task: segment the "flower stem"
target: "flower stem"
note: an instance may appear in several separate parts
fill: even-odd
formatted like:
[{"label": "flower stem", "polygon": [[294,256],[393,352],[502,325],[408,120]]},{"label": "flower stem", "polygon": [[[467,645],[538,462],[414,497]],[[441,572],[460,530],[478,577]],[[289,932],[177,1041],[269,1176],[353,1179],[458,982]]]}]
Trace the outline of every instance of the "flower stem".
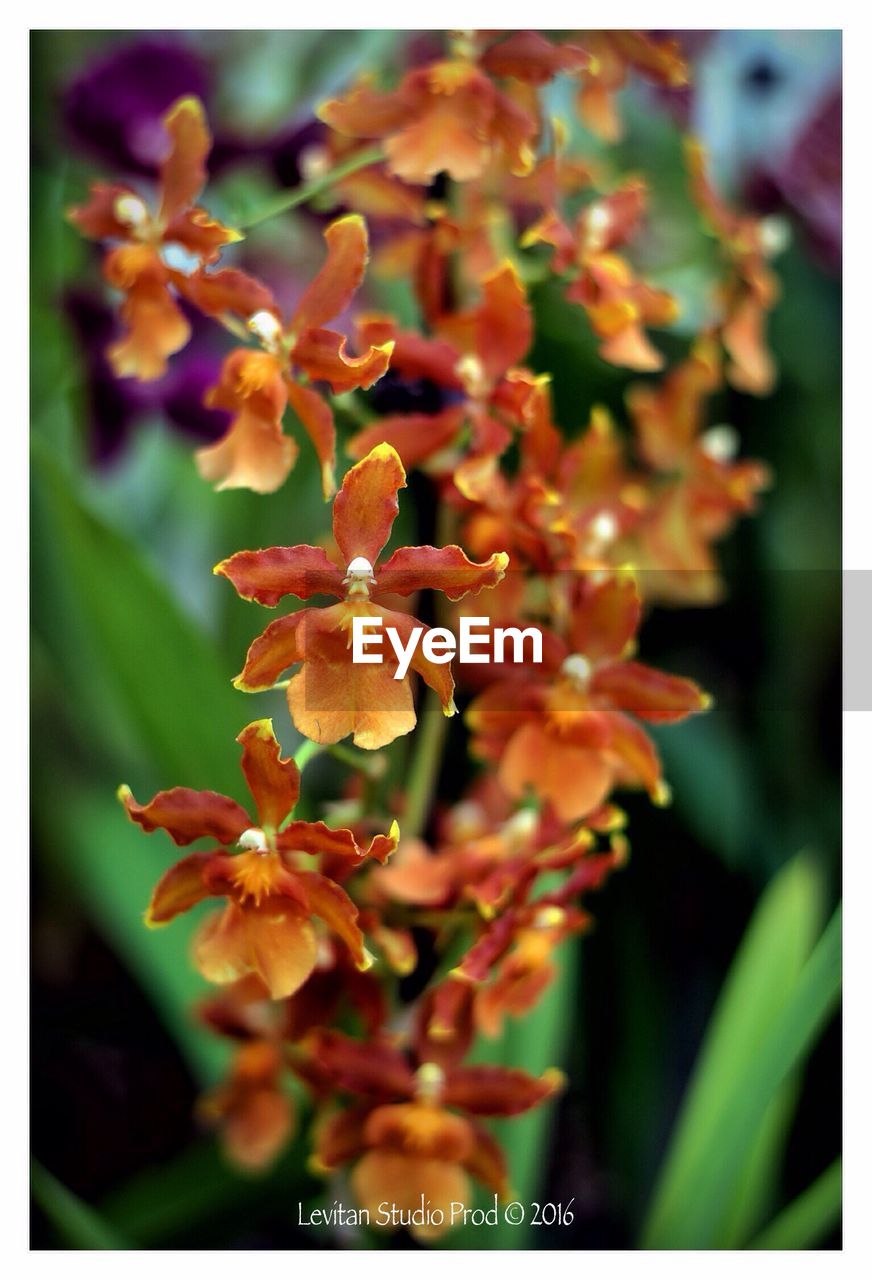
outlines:
[{"label": "flower stem", "polygon": [[367,778],[377,781],[383,777],[387,767],[385,757],[380,754],[371,754],[338,744],[334,744],[327,748],[329,754],[347,767],[363,773]]},{"label": "flower stem", "polygon": [[307,739],[302,743],[293,756],[294,762],[301,773],[302,773],[309,761],[326,749],[324,745]]},{"label": "flower stem", "polygon": [[423,831],[429,815],[440,768],[448,720],[443,711],[440,699],[432,690],[428,690],[423,709],[418,721],[416,747],[409,774],[406,796],[406,801],[401,828],[404,837],[417,837]]},{"label": "flower stem", "polygon": [[338,181],[362,169],[378,162],[385,157],[381,147],[370,147],[356,153],[339,164],[327,173],[295,188],[289,192],[283,192],[264,204],[258,212],[236,223],[239,229],[246,230],[258,225],[269,219],[309,201]]}]

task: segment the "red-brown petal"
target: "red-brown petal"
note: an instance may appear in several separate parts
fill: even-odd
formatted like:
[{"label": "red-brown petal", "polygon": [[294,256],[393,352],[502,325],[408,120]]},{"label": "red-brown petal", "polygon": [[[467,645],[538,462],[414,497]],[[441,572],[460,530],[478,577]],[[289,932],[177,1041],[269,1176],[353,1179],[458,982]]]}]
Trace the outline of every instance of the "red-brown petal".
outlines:
[{"label": "red-brown petal", "polygon": [[180,244],[190,253],[199,257],[202,263],[213,263],[219,258],[221,250],[224,246],[237,242],[243,238],[240,232],[226,226],[214,219],[203,208],[196,207],[185,210],[174,218],[164,231],[162,239],[165,244]]},{"label": "red-brown petal", "polygon": [[508,1199],[510,1195],[509,1174],[505,1156],[498,1142],[482,1125],[470,1120],[469,1122],[474,1138],[474,1145],[470,1154],[463,1162],[465,1168],[476,1180],[492,1190],[502,1199]]},{"label": "red-brown petal", "polygon": [[344,98],[327,101],[319,106],[316,113],[319,118],[340,133],[356,138],[380,138],[402,126],[407,117],[408,109],[401,93],[379,93],[372,90],[365,82],[350,91]]},{"label": "red-brown petal", "polygon": [[311,822],[302,819],[289,822],[277,836],[276,846],[279,851],[287,855],[295,853],[326,854],[358,860],[363,856],[355,837],[349,829],[343,828],[337,829],[329,827],[323,821]]},{"label": "red-brown petal", "polygon": [[564,1086],[560,1072],[545,1072],[541,1077],[534,1077],[521,1070],[489,1065],[453,1067],[447,1078],[442,1096],[445,1104],[480,1116],[507,1116],[522,1113],[544,1102]]},{"label": "red-brown petal", "polygon": [[530,84],[542,85],[561,72],[574,72],[585,68],[591,63],[591,55],[578,46],[552,43],[536,31],[513,31],[507,38],[492,46],[479,60],[479,65],[492,74],[501,77],[512,77]]},{"label": "red-brown petal", "polygon": [[317,392],[290,379],[287,384],[288,399],[315,449],[321,468],[322,493],[326,501],[335,492],[335,459],[336,435],[333,414],[328,404]]},{"label": "red-brown petal", "polygon": [[337,935],[347,946],[356,965],[362,969],[368,967],[372,958],[367,959],[363,935],[357,923],[358,910],[345,891],[334,881],[316,872],[296,871],[296,875],[303,883],[312,913],[319,916],[333,933]]},{"label": "red-brown petal", "polygon": [[430,546],[400,548],[378,570],[376,595],[395,594],[407,596],[421,590],[430,589],[441,591],[452,601],[457,601],[469,594],[477,595],[481,590],[496,586],[503,578],[510,559],[505,552],[494,553],[486,562],[481,564],[470,561],[461,548],[455,545],[438,548]]},{"label": "red-brown petal", "polygon": [[327,245],[327,260],[305,291],[295,311],[289,327],[298,334],[307,329],[318,329],[345,309],[362,282],[368,257],[368,240],[366,224],[361,214],[353,213],[337,219],[328,225],[323,234]]},{"label": "red-brown petal", "polygon": [[201,791],[179,787],[157,793],[150,802],[142,806],[136,802],[128,787],[122,785],[117,793],[130,818],[147,832],[164,829],[178,846],[182,846],[202,837],[211,837],[223,845],[232,845],[250,824],[249,816],[233,799],[212,791]]},{"label": "red-brown petal", "polygon": [[263,1088],[243,1090],[227,1115],[223,1126],[222,1139],[224,1149],[229,1160],[243,1171],[262,1173],[274,1162],[290,1138],[294,1125],[294,1111],[291,1099],[276,1088]]},{"label": "red-brown petal", "polygon": [[319,1063],[340,1088],[365,1096],[385,1100],[411,1098],[415,1091],[415,1076],[403,1053],[385,1040],[358,1041],[337,1030],[324,1030],[316,1034],[312,1046],[313,1053]]},{"label": "red-brown petal", "polygon": [[694,681],[665,673],[637,662],[616,662],[604,665],[595,672],[591,681],[591,691],[608,699],[614,706],[651,722],[670,722],[682,720],[687,716],[707,709],[711,700]]},{"label": "red-brown petal", "polygon": [[397,848],[400,837],[398,824],[394,821],[387,835],[379,833],[373,836],[365,852],[365,857],[374,859],[380,863],[385,864]]},{"label": "red-brown petal", "polygon": [[507,261],[482,280],[483,299],[479,312],[479,332],[478,353],[489,376],[494,382],[511,367],[523,359],[529,348],[533,331],[532,313],[527,302],[525,289],[513,264]]},{"label": "red-brown petal", "polygon": [[617,712],[610,712],[607,716],[609,728],[607,750],[618,763],[621,780],[633,784],[641,784],[655,800],[662,794],[661,765],[655,746],[643,729],[627,716]]},{"label": "red-brown petal", "polygon": [[277,308],[273,293],[257,279],[240,270],[228,268],[213,272],[198,271],[189,276],[179,276],[176,280],[177,287],[191,303],[208,316],[231,314],[246,320],[258,311],[268,311],[276,315]]},{"label": "red-brown petal", "polygon": [[455,369],[461,354],[452,344],[442,339],[429,338],[412,332],[399,332],[395,323],[391,318],[371,314],[360,318],[357,327],[361,341],[374,345],[394,344],[391,359],[391,367],[409,379],[425,378],[449,389],[462,390],[462,382]]},{"label": "red-brown petal", "polygon": [[583,655],[593,664],[603,659],[619,657],[636,634],[641,616],[641,600],[635,579],[628,573],[615,573],[602,583],[589,580],[581,582],[580,597],[572,616],[570,643],[574,652]]},{"label": "red-brown petal", "polygon": [[206,162],[212,143],[201,101],[192,96],[177,101],[164,116],[163,125],[169,136],[169,151],[160,168],[160,183],[162,194],[160,217],[167,224],[179,213],[193,204],[206,182]]},{"label": "red-brown petal", "polygon": [[205,866],[214,855],[210,851],[188,855],[166,871],[155,887],[145,917],[146,924],[152,927],[164,924],[213,894],[213,889],[203,875]]},{"label": "red-brown petal", "polygon": [[607,362],[622,368],[628,368],[638,372],[655,372],[664,366],[664,357],[651,343],[641,326],[637,324],[629,324],[603,343],[599,349],[599,356]]},{"label": "red-brown petal", "polygon": [[348,442],[346,448],[351,457],[360,458],[381,442],[385,442],[396,450],[405,468],[410,469],[448,446],[457,437],[466,415],[465,406],[453,406],[434,414],[394,415],[377,420],[354,435]]},{"label": "red-brown petal", "polygon": [[283,672],[300,661],[302,657],[299,632],[311,610],[301,610],[295,613],[276,620],[253,642],[248,651],[242,672],[234,680],[234,686],[244,692],[256,692],[272,688]]},{"label": "red-brown petal", "polygon": [[284,596],[293,595],[305,600],[316,594],[342,596],[342,572],[329,560],[323,548],[301,545],[292,547],[275,547],[257,551],[240,551],[218,564],[213,572],[228,579],[243,599],[252,600],[269,607],[275,607]]},{"label": "red-brown petal", "polygon": [[293,810],[299,798],[300,772],[293,758],[282,758],[270,719],[261,719],[250,724],[238,735],[237,740],[243,747],[241,766],[256,806],[261,828],[276,830]]},{"label": "red-brown petal", "polygon": [[315,1125],[314,1136],[315,1164],[325,1171],[337,1168],[355,1158],[365,1150],[363,1128],[371,1109],[371,1103],[353,1106],[326,1116]]},{"label": "red-brown petal", "polygon": [[70,208],[67,213],[68,220],[84,235],[94,240],[115,239],[129,239],[131,229],[129,225],[120,221],[116,213],[117,202],[120,198],[129,197],[140,200],[127,186],[97,183],[92,185],[87,202],[81,205]]},{"label": "red-brown petal", "polygon": [[292,353],[292,362],[303,369],[312,381],[328,381],[335,395],[358,388],[367,389],[383,376],[389,365],[393,348],[390,342],[370,348],[360,356],[352,356],[347,350],[347,339],[341,334],[324,328],[312,328],[304,330],[295,344]]},{"label": "red-brown petal", "polygon": [[405,472],[397,452],[387,444],[380,444],[346,473],[333,505],[333,531],[336,542],[347,566],[354,558],[363,557],[373,566],[389,538],[398,512],[398,491],[406,486]]}]

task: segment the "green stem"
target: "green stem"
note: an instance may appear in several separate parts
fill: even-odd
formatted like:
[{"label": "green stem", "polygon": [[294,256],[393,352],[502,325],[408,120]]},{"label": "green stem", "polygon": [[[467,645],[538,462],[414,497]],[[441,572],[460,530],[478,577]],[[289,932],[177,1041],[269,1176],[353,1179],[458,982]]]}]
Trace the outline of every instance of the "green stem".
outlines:
[{"label": "green stem", "polygon": [[302,773],[309,761],[326,749],[325,745],[307,739],[300,746],[294,754],[293,759],[299,770]]},{"label": "green stem", "polygon": [[257,213],[236,223],[239,229],[246,230],[258,225],[271,218],[307,202],[326,190],[337,181],[373,164],[377,163],[385,157],[381,147],[372,147],[356,153],[325,174],[299,186],[290,192],[283,192],[270,201],[266,202]]},{"label": "green stem", "polygon": [[433,691],[428,689],[423,709],[418,719],[416,748],[410,769],[406,794],[406,802],[401,828],[404,837],[418,837],[424,829],[430,810],[440,767],[448,720],[443,711],[440,699]]},{"label": "green stem", "polygon": [[[409,771],[406,792],[406,804],[400,830],[405,837],[418,837],[424,829],[431,809],[433,794],[438,780],[448,723],[439,698],[432,689],[427,690],[416,731],[415,751]],[[441,501],[437,507],[435,542],[438,547],[454,542],[457,530],[456,512],[446,503]],[[436,622],[444,626],[448,620],[445,598],[437,591],[435,603]]]},{"label": "green stem", "polygon": [[369,779],[378,780],[384,776],[386,769],[385,757],[380,754],[373,754],[359,751],[341,744],[334,744],[327,748],[329,754],[342,764],[354,770],[362,773]]}]

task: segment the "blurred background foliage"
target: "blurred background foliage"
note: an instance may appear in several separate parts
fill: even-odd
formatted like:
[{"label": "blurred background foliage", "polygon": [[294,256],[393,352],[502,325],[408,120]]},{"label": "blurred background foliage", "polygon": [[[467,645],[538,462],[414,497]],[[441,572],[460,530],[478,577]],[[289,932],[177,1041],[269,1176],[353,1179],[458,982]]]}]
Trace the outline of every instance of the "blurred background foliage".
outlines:
[{"label": "blurred background foliage", "polygon": [[[596,930],[564,953],[561,979],[539,1010],[480,1053],[535,1069],[561,1061],[571,1082],[558,1107],[503,1126],[520,1197],[575,1203],[572,1226],[448,1235],[444,1247],[814,1247],[839,1243],[840,1041],[837,1019],[840,865],[840,48],[836,32],[687,33],[697,84],[689,96],[625,93],[627,137],[609,163],[650,175],[655,197],[648,251],[657,281],[681,295],[687,325],[657,339],[673,359],[683,355],[713,259],[685,190],[677,121],[702,132],[727,190],[790,220],[791,246],[777,264],[785,291],[770,330],[782,376],[767,400],[725,392],[712,419],[735,425],[746,453],[769,461],[776,480],[760,511],[721,548],[728,592],[717,608],[656,610],[642,632],[646,661],[696,678],[716,695],[715,712],[659,736],[675,803],[665,812],[630,798],[632,862],[592,904]],[[66,226],[63,213],[95,177],[141,176],[153,161],[156,120],[182,92],[203,96],[217,137],[208,207],[229,221],[300,178],[315,103],[367,68],[388,74],[429,51],[438,32],[116,32],[36,32],[32,52],[32,513],[33,1061],[34,1243],[50,1247],[320,1248],[331,1242],[297,1227],[296,1201],[322,1196],[300,1138],[265,1180],[242,1179],[191,1121],[197,1091],[220,1075],[226,1051],[191,1021],[189,1006],[205,989],[186,958],[194,918],[148,933],[140,915],[173,846],[159,834],[146,841],[124,818],[113,793],[123,779],[139,794],[178,782],[240,794],[235,735],[248,720],[271,713],[286,751],[298,743],[279,695],[246,698],[229,684],[262,617],[210,574],[212,564],[235,549],[314,540],[329,527],[309,451],[277,495],[212,494],[195,475],[191,446],[221,429],[197,402],[226,345],[219,334],[199,330],[181,369],[146,391],[113,382],[100,357],[113,323],[95,252]],[[627,375],[598,361],[582,315],[545,282],[532,286],[538,335],[530,363],[553,374],[557,419],[571,436],[599,402],[620,413]],[[291,299],[317,259],[324,211],[315,207],[263,223],[237,258]],[[342,766],[321,757],[306,771],[308,812],[342,793]],[[454,721],[441,792],[450,801],[466,783],[461,726]],[[365,301],[415,318],[409,291],[394,282],[370,282]],[[413,482],[400,536],[429,519],[424,492]],[[391,749],[391,779],[402,777],[403,740]],[[556,85],[552,109],[566,109],[565,88]]]}]

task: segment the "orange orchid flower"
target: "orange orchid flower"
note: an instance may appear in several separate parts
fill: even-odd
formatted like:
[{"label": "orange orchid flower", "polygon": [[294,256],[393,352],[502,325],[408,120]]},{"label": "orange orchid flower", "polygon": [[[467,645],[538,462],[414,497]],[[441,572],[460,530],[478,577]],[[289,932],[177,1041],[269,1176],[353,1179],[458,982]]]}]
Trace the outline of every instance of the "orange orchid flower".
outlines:
[{"label": "orange orchid flower", "polygon": [[[551,420],[549,382],[540,376],[527,396],[524,411],[526,425],[519,437],[520,465],[511,478],[500,469],[497,458],[468,459],[457,468],[453,479],[464,510],[463,536],[476,555],[484,555],[494,545],[506,545],[515,566],[535,570],[530,591],[540,599],[533,615],[544,609],[558,621],[566,611],[561,603],[569,572],[611,568],[629,560],[628,541],[648,500],[644,474],[632,472],[627,463],[625,444],[606,409],[593,405],[587,430],[567,445]],[[516,611],[530,613],[519,574],[514,574],[507,598],[514,594]]]},{"label": "orange orchid flower", "polygon": [[[361,356],[349,355],[345,336],[323,326],[346,308],[362,282],[368,255],[367,225],[358,213],[337,219],[326,228],[327,262],[305,291],[292,316],[284,325],[272,300],[247,315],[247,327],[260,341],[262,350],[236,349],[224,360],[219,384],[207,395],[206,404],[230,411],[234,416],[223,439],[196,452],[199,472],[219,489],[246,487],[262,493],[275,491],[284,482],[295,461],[298,449],[293,440],[283,434],[282,421],[288,402],[310,438],[320,462],[324,497],[330,497],[335,489],[335,428],[331,409],[321,393],[299,381],[298,370],[311,382],[328,382],[334,393],[372,386],[387,370],[393,345],[388,341],[372,346]],[[201,309],[214,314],[227,308],[239,312],[245,300],[236,297],[233,283],[206,276],[198,282],[196,300]]]},{"label": "orange orchid flower", "polygon": [[631,71],[656,84],[673,89],[685,87],[689,82],[689,71],[677,42],[673,40],[655,40],[641,31],[623,30],[595,30],[579,33],[591,55],[589,63],[581,72],[577,107],[582,121],[596,136],[609,143],[619,142],[623,135],[623,125],[614,99],[625,84]]},{"label": "orange orchid flower", "polygon": [[194,98],[183,98],[170,108],[162,120],[170,143],[159,172],[159,200],[155,211],[133,189],[120,185],[95,184],[89,203],[69,210],[68,218],[90,239],[120,241],[104,258],[103,270],[108,283],[125,294],[120,313],[128,332],[108,349],[108,359],[117,376],[132,376],[144,381],[157,379],[165,372],[168,358],[186,345],[191,329],[172,292],[186,292],[190,273],[176,265],[180,257],[187,268],[193,262],[198,271],[217,260],[223,247],[242,239],[241,234],[212,219],[195,201],[206,182],[206,159],[212,145],[201,102]]},{"label": "orange orchid flower", "polygon": [[757,495],[770,484],[770,471],[762,461],[734,459],[740,442],[734,428],[722,423],[704,430],[705,410],[709,396],[722,385],[721,362],[717,341],[706,335],[695,343],[688,357],[657,386],[638,384],[627,389],[626,400],[635,431],[638,449],[645,463],[667,480],[656,485],[636,530],[634,560],[642,568],[647,594],[653,598],[699,602],[709,602],[720,597],[720,578],[710,545],[730,531],[737,517],[755,510]]},{"label": "orange orchid flower", "polygon": [[262,1172],[271,1165],[292,1136],[296,1118],[292,1095],[281,1084],[286,1071],[299,1078],[316,1098],[326,1098],[333,1086],[322,1076],[304,1044],[313,1029],[327,1027],[346,1001],[360,1016],[367,1035],[376,1035],[387,1017],[386,996],[372,970],[358,970],[347,948],[328,935],[320,940],[316,968],[302,987],[285,1000],[275,1001],[261,978],[254,971],[221,989],[198,1007],[199,1020],[236,1047],[227,1080],[200,1098],[197,1115],[207,1124],[218,1128],[227,1160],[247,1172]]},{"label": "orange orchid flower", "polygon": [[[458,988],[468,988],[472,1021],[481,1032],[491,1038],[501,1035],[505,1016],[521,1017],[533,1009],[556,975],[555,949],[567,938],[588,929],[592,919],[576,900],[582,895],[599,889],[612,872],[625,863],[629,847],[623,833],[615,830],[615,813],[606,805],[590,822],[591,830],[610,831],[610,849],[603,851],[558,850],[541,856],[532,874],[518,884],[513,900],[500,914],[488,920],[458,966],[434,996],[430,1035],[447,1035],[451,1028],[452,1009],[463,998]],[[531,899],[537,876],[569,869],[569,873],[558,888]]]},{"label": "orange orchid flower", "polygon": [[470,1175],[505,1199],[510,1193],[504,1153],[479,1118],[518,1115],[552,1098],[563,1085],[562,1073],[552,1070],[537,1078],[519,1070],[496,1066],[462,1065],[459,1060],[468,1048],[468,1036],[456,1037],[450,1047],[421,1033],[420,1025],[414,1044],[408,1054],[385,1038],[360,1043],[335,1030],[319,1034],[312,1049],[322,1068],[340,1090],[359,1096],[361,1102],[324,1119],[317,1130],[315,1164],[321,1172],[352,1164],[351,1187],[359,1204],[378,1222],[378,1205],[384,1201],[395,1205],[405,1226],[423,1196],[431,1211],[422,1224],[411,1220],[410,1229],[418,1239],[435,1239],[451,1227],[451,1202],[470,1203]]},{"label": "orange orchid flower", "polygon": [[534,165],[532,146],[538,130],[537,118],[509,93],[497,87],[492,77],[509,78],[527,85],[543,84],[562,71],[577,71],[589,64],[588,54],[575,46],[554,45],[536,32],[516,32],[478,55],[473,40],[455,39],[452,57],[407,72],[396,90],[381,94],[365,79],[344,98],[328,101],[319,108],[317,116],[337,131],[350,137],[384,140],[388,171],[409,182],[427,184],[441,171],[460,183],[479,177],[495,153],[503,154],[512,173],[527,174]]},{"label": "orange orchid flower", "polygon": [[304,855],[339,855],[355,866],[372,857],[383,862],[397,845],[399,833],[395,823],[389,835],[377,835],[363,851],[349,829],[332,830],[322,822],[286,821],[298,801],[300,776],[293,759],[283,759],[269,719],[250,723],[237,738],[243,748],[241,766],[258,812],[254,823],[239,803],[218,793],[181,787],[159,793],[144,806],[137,803],[126,785],[118,791],[129,818],[148,832],[161,828],[181,847],[201,837],[210,837],[223,847],[189,854],[164,874],[154,891],[145,919],[150,926],[162,925],[209,897],[227,898],[224,911],[208,919],[195,940],[194,961],[204,977],[218,984],[230,983],[252,972],[259,976],[275,1000],[295,993],[311,975],[317,963],[318,943],[311,916],[316,916],[345,943],[358,967],[367,968],[370,961],[357,920],[357,910],[344,890],[332,879],[305,866]]},{"label": "orange orchid flower", "polygon": [[[404,648],[427,631],[420,622],[379,603],[387,595],[409,596],[428,588],[444,592],[451,601],[494,585],[502,579],[509,557],[499,552],[482,564],[472,563],[458,546],[400,548],[379,568],[378,559],[389,538],[398,509],[397,494],[407,481],[396,450],[382,443],[346,473],[333,505],[333,533],[343,564],[333,563],[322,548],[305,545],[239,552],[217,565],[214,571],[228,579],[242,597],[272,608],[287,594],[306,600],[317,593],[339,597],[340,603],[324,608],[305,608],[273,622],[250,647],[243,670],[233,683],[248,693],[271,688],[285,671],[301,662],[302,668],[291,680],[286,691],[292,719],[301,733],[318,743],[333,743],[353,733],[355,745],[376,750],[411,730],[416,721],[408,675],[395,680],[399,662],[386,651],[380,664],[355,664],[352,660],[352,626],[354,617],[379,618],[401,638]],[[454,713],[452,676],[448,665],[433,663],[415,644],[410,665],[439,696],[446,716]]]},{"label": "orange orchid flower", "polygon": [[470,434],[469,452],[473,455],[501,453],[513,438],[509,426],[523,427],[523,396],[519,396],[518,379],[526,379],[526,392],[535,382],[534,376],[515,369],[528,351],[532,338],[532,317],[524,289],[513,263],[506,261],[481,279],[481,302],[465,311],[440,318],[434,339],[399,331],[391,319],[380,316],[364,317],[360,326],[364,341],[393,341],[392,368],[405,378],[428,378],[446,391],[453,402],[436,414],[396,414],[365,427],[349,441],[348,449],[352,457],[361,457],[378,442],[389,442],[409,468],[444,452],[456,443],[464,430]]},{"label": "orange orchid flower", "polygon": [[553,208],[525,232],[520,242],[525,248],[542,242],[555,248],[554,269],[575,274],[566,292],[567,299],[582,306],[600,343],[599,355],[609,363],[643,372],[657,371],[663,364],[663,358],[644,333],[647,326],[666,327],[677,318],[678,310],[674,297],[641,281],[625,258],[614,251],[632,237],[641,223],[647,196],[644,182],[632,178],[617,190],[587,205],[579,215],[573,232]]},{"label": "orange orchid flower", "polygon": [[634,718],[657,723],[670,723],[706,709],[712,701],[692,681],[672,676],[626,658],[640,621],[641,602],[635,581],[628,574],[592,574],[579,581],[577,602],[571,616],[568,643],[555,637],[544,649],[542,667],[520,669],[516,676],[490,685],[468,708],[467,721],[474,734],[473,748],[485,758],[498,762],[499,779],[510,794],[521,797],[530,786],[537,795],[551,802],[560,818],[569,822],[596,811],[616,785],[642,785],[657,803],[668,797],[656,748]]},{"label": "orange orchid flower", "polygon": [[220,1127],[222,1147],[229,1162],[246,1172],[263,1173],[273,1164],[292,1136],[295,1124],[295,1112],[292,1095],[281,1087],[283,1061],[280,1048],[267,1040],[252,1039],[236,1050],[228,1079],[202,1097],[198,1104],[198,1114],[203,1123]]},{"label": "orange orchid flower", "polygon": [[735,212],[719,196],[707,174],[705,149],[698,141],[691,139],[686,142],[685,152],[690,178],[690,189],[711,233],[719,242],[729,272],[719,293],[723,318],[720,328],[721,341],[730,359],[726,374],[733,387],[758,395],[767,394],[776,382],[776,367],[765,340],[766,317],[777,301],[780,293],[778,281],[767,262],[784,248],[787,231],[780,219],[755,217]]},{"label": "orange orchid flower", "polygon": [[504,821],[486,824],[473,835],[464,821],[450,840],[432,851],[418,838],[401,842],[390,866],[376,869],[367,879],[365,891],[394,902],[448,908],[464,902],[474,904],[481,916],[490,919],[543,872],[570,866],[590,848],[594,837],[587,827],[568,831],[553,816],[525,808],[509,814]]}]

